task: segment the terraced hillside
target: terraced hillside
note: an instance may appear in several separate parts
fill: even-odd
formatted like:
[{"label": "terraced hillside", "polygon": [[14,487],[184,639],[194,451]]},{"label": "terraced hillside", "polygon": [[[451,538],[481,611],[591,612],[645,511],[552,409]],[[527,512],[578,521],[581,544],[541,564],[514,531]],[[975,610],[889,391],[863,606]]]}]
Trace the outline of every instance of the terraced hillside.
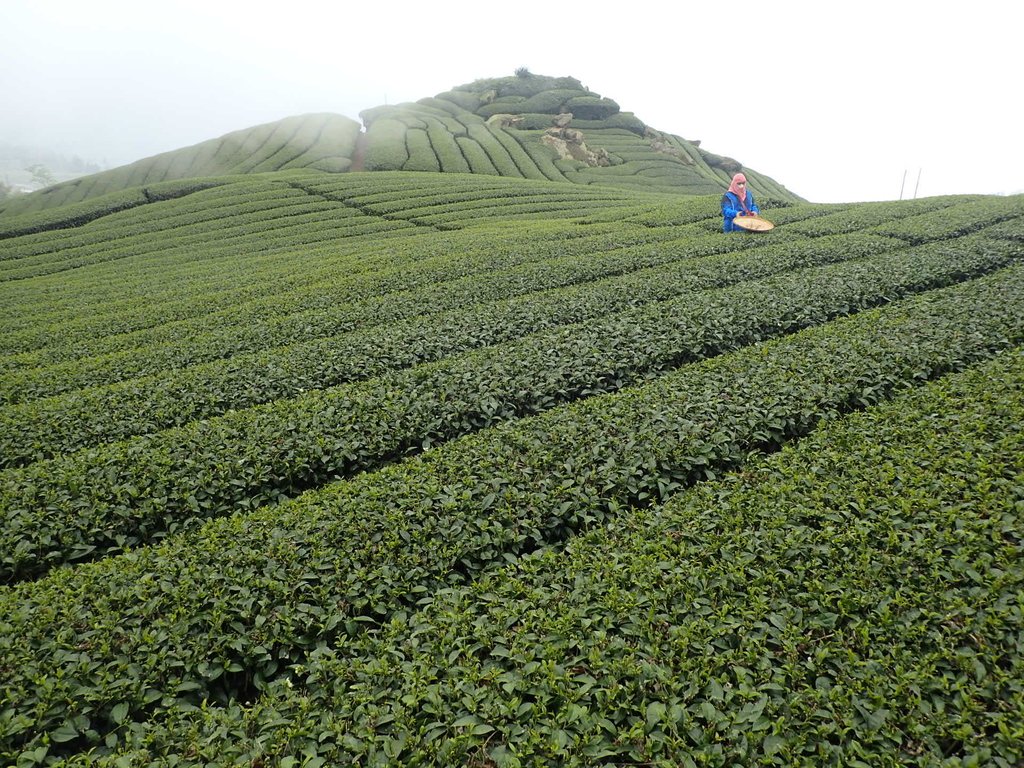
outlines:
[{"label": "terraced hillside", "polygon": [[478,174],[291,170],[169,182],[2,220],[0,235],[0,765],[180,765],[1019,765],[1024,759],[1024,432],[1024,197],[963,196],[852,205],[815,205],[763,194],[775,230],[765,235],[722,235],[717,197]]},{"label": "terraced hillside", "polygon": [[[700,143],[652,129],[632,113],[621,112],[618,103],[589,90],[573,77],[556,78],[522,73],[518,76],[478,80],[415,103],[379,107],[360,113],[367,127],[365,169],[467,172],[677,192],[684,194],[713,194],[727,187],[732,175],[743,168],[738,161],[701,150]],[[770,178],[749,169],[743,169],[758,189],[782,200],[796,201],[797,197]]]},{"label": "terraced hillside", "polygon": [[[0,217],[42,211],[107,196],[123,196],[130,190],[143,199],[161,196],[168,181],[305,168],[330,172],[385,170],[468,173],[674,192],[689,195],[722,193],[741,164],[736,160],[709,153],[696,142],[650,128],[631,113],[622,113],[615,101],[598,96],[572,77],[555,78],[524,73],[511,77],[480,80],[417,102],[371,108],[360,113],[366,127],[342,115],[318,114],[298,116],[233,132],[221,137],[0,202]],[[743,171],[761,193],[792,202],[801,199],[769,177],[748,168]]]},{"label": "terraced hillside", "polygon": [[160,197],[160,183],[228,174],[243,174],[303,168],[331,172],[346,172],[351,166],[361,128],[359,123],[345,116],[325,113],[301,115],[243,129],[192,146],[166,152],[115,168],[51,186],[34,193],[12,197],[0,202],[0,215],[17,215],[56,208],[109,195],[122,195],[131,190],[144,199],[150,196]]}]

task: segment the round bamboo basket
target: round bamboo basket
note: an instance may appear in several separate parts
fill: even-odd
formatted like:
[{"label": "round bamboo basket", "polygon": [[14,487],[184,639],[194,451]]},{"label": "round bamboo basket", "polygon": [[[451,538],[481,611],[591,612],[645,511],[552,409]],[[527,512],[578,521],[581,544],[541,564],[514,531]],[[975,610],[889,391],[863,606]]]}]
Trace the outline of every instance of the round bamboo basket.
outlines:
[{"label": "round bamboo basket", "polygon": [[738,216],[733,219],[734,225],[745,230],[755,232],[764,232],[772,230],[775,225],[769,221],[758,216]]}]

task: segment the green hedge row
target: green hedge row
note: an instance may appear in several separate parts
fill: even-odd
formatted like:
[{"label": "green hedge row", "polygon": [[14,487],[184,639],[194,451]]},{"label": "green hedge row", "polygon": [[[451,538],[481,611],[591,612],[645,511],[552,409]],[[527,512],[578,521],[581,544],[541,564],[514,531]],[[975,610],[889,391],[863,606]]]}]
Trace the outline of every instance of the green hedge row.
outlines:
[{"label": "green hedge row", "polygon": [[187,165],[188,170],[184,173],[191,175],[198,173],[200,169],[213,167],[213,164],[222,143],[220,139],[215,139],[181,151],[184,157],[181,165]]},{"label": "green hedge row", "polygon": [[552,89],[527,97],[510,95],[501,97],[490,103],[478,107],[474,110],[476,114],[486,117],[503,113],[515,114],[528,113],[541,113],[555,115],[561,112],[570,112],[581,120],[602,120],[610,118],[619,113],[619,105],[611,99],[603,98],[589,92],[573,89]]},{"label": "green hedge row", "polygon": [[211,767],[295,759],[297,765],[563,765],[626,764],[807,766],[836,765],[1016,765],[1024,762],[1022,617],[1017,603],[1023,589],[1019,458],[1024,452],[1024,355],[1019,348],[822,428],[780,453],[671,498],[663,507],[633,511],[568,543],[489,571],[473,584],[425,594],[418,609],[389,623],[382,632],[314,651],[287,681],[277,680],[253,705],[177,712],[151,726],[128,726],[116,759],[162,766],[185,758]]},{"label": "green hedge row", "polygon": [[351,157],[360,126],[355,121],[335,115],[320,114],[291,117],[251,131],[239,142],[230,134],[226,137],[221,152],[228,148],[241,147],[237,155],[230,160],[220,172],[236,174],[278,170],[291,164],[296,157],[314,147],[314,142],[323,142],[323,130],[325,126],[339,125],[344,129],[327,135],[342,139],[343,143],[323,148],[331,150],[331,155]]},{"label": "green hedge row", "polygon": [[[330,268],[343,275],[345,261],[350,271],[360,271],[360,260],[355,252],[325,260],[312,248],[274,249],[273,254],[253,254],[247,259],[238,258],[238,253],[225,254],[223,244],[203,252],[209,259],[178,263],[169,252],[167,268],[133,259],[133,269],[124,269],[122,282],[115,285],[103,280],[105,269],[72,276],[58,284],[47,282],[34,284],[37,289],[18,294],[2,324],[0,347],[7,353],[34,350],[40,361],[59,358],[57,348],[73,348],[72,357],[85,356],[87,349],[102,348],[104,344],[124,342],[109,338],[114,334],[142,331],[163,323],[175,322],[276,292],[284,293],[298,284],[309,285]],[[147,284],[155,287],[147,291],[144,305],[137,297]],[[269,286],[260,281],[265,275],[270,277]],[[342,221],[332,222],[335,234]]]},{"label": "green hedge row", "polygon": [[506,130],[496,127],[484,126],[494,136],[496,140],[507,152],[514,163],[520,175],[528,179],[548,181],[547,177],[537,166],[533,159],[525,151],[519,141]]},{"label": "green hedge row", "polygon": [[619,113],[619,105],[613,100],[606,97],[601,97],[594,95],[581,95],[569,99],[562,108],[582,120],[602,120],[610,118]]},{"label": "green hedge row", "polygon": [[[574,183],[596,185],[641,191],[663,191],[666,187],[665,179],[652,178],[628,171],[624,173],[607,173],[607,171],[626,167],[621,165],[610,168],[583,168],[576,172],[565,171],[566,178]],[[705,195],[715,193],[715,185],[693,176],[682,176],[676,184],[669,185],[686,195]]]},{"label": "green hedge row", "polygon": [[[221,235],[216,225],[219,217],[222,230],[244,221],[241,208],[236,211],[224,210],[220,216],[167,221],[166,239],[155,238],[159,228],[149,232],[131,233],[131,221],[125,220],[126,229],[124,233],[109,236],[105,233],[93,238],[95,242],[81,247],[60,248],[4,266],[3,272],[7,273],[14,268],[24,272],[26,266],[38,266],[40,274],[45,272],[50,262],[57,263],[56,269],[66,268],[66,263],[79,266],[132,258],[134,267],[159,259],[161,269],[173,269],[176,264],[188,260],[189,255],[180,253],[182,247],[196,242],[196,235],[208,234],[213,247],[218,239],[229,239],[237,230],[230,230],[227,235]],[[265,219],[290,217],[302,211],[304,206],[307,211],[333,211],[336,219],[354,216],[357,212],[321,199],[303,199],[296,197],[276,204],[271,200],[256,201],[245,206],[259,223],[260,217],[254,214],[261,208],[274,213],[261,217]],[[99,275],[89,273],[83,277],[100,284]],[[337,222],[329,220],[327,227]],[[316,233],[311,229],[307,236]]]},{"label": "green hedge row", "polygon": [[234,132],[223,137],[216,155],[221,162],[229,168],[239,167],[261,152],[267,145],[278,126],[274,124],[266,124],[253,127],[247,130]]},{"label": "green hedge row", "polygon": [[[86,337],[96,335],[96,326],[90,318],[90,321],[83,321],[83,332]],[[781,212],[777,211],[772,214],[779,223],[786,223],[786,212]],[[73,328],[66,328],[61,325],[61,332],[64,336],[73,331]],[[973,206],[979,211],[983,213],[984,206],[979,206],[976,202]],[[112,315],[112,318],[116,318],[118,323],[123,323],[123,317],[119,317],[116,315]],[[9,340],[13,343],[17,343],[17,336]],[[800,211],[798,206],[798,212],[800,216],[804,216],[806,214]],[[52,338],[52,336],[48,334],[44,334],[45,338]],[[12,352],[15,347],[7,346]],[[438,199],[438,205],[440,205],[442,199]],[[899,209],[896,205],[893,207]],[[879,215],[884,215],[880,213]],[[52,301],[50,303],[52,306]]]},{"label": "green hedge row", "polygon": [[[255,173],[272,172],[287,167],[293,163],[295,159],[304,153],[309,149],[311,137],[317,135],[317,128],[307,123],[303,123],[295,126],[289,138],[279,143],[277,149],[255,163],[247,164],[246,173]],[[346,161],[350,162],[350,158],[355,149],[354,143],[347,148]],[[278,138],[276,133],[271,142]]]},{"label": "green hedge row", "polygon": [[[213,207],[203,214],[175,214],[170,206],[160,206],[158,212],[168,217],[157,224],[146,221],[146,217],[130,217],[140,221],[137,225],[126,216],[119,217],[108,227],[90,227],[88,233],[89,242],[77,243],[71,238],[39,238],[45,245],[40,248],[20,240],[13,242],[11,257],[4,266],[8,268],[47,263],[51,261],[76,259],[82,264],[89,256],[102,255],[105,246],[108,250],[112,245],[121,252],[128,252],[136,239],[143,239],[159,232],[170,238],[205,231],[213,231],[218,223],[222,226],[225,218],[274,212],[277,216],[288,215],[287,208],[322,205],[324,201],[313,200],[294,192],[290,194],[278,194],[256,196],[247,202]],[[169,246],[165,242],[163,250]]]},{"label": "green hedge row", "polygon": [[[90,336],[95,336],[101,330],[98,325],[90,325],[91,321],[84,324],[81,329],[82,333],[79,335],[78,340],[80,343],[83,339],[87,345],[92,343],[88,340]],[[59,333],[51,334],[44,334],[49,341],[48,343],[54,342],[63,339],[70,342],[71,336],[74,332],[74,328],[70,327],[66,329],[61,325]],[[52,312],[55,305],[51,298],[47,297],[43,303],[50,308],[46,311]],[[374,224],[366,227],[372,231],[379,228],[387,229],[389,225],[380,225]],[[322,222],[323,226],[333,225],[337,223],[332,221],[328,215]],[[186,242],[179,250],[183,252],[187,250],[188,242],[195,243],[200,241],[197,239]],[[265,244],[269,237],[260,238],[257,236],[258,239]],[[9,351],[16,351],[20,347],[15,346],[13,347],[8,347]],[[344,211],[345,215],[349,215],[351,213],[350,209],[345,208]],[[117,316],[113,313],[108,314],[112,321]],[[62,322],[58,315],[55,319],[56,323],[62,323]],[[118,328],[125,328],[125,326],[118,321]],[[208,225],[213,226],[217,223],[211,220]],[[336,227],[332,232],[336,234],[339,230]],[[159,239],[151,237],[149,241],[155,241]],[[177,262],[179,265],[179,270],[185,266]],[[156,254],[154,254],[154,265],[156,262]],[[133,212],[127,212],[122,215],[127,215]],[[35,345],[42,342],[37,341]],[[175,201],[184,203],[185,201]],[[127,247],[124,252],[128,252]],[[190,256],[190,258],[195,258],[195,256]],[[148,211],[146,216],[149,217]],[[96,247],[100,247],[98,243]],[[271,236],[276,238],[276,235]],[[139,214],[144,213],[140,211]],[[169,240],[172,238],[166,238]],[[142,241],[136,241],[140,243]]]},{"label": "green hedge row", "polygon": [[554,162],[557,156],[555,151],[540,142],[540,132],[521,131],[516,132],[515,136],[526,153],[536,165],[546,178],[558,182],[565,182],[566,178]]},{"label": "green hedge row", "polygon": [[[314,337],[331,336],[353,327],[349,304],[396,291],[427,290],[432,296],[439,291],[430,285],[558,257],[569,259],[590,253],[590,263],[568,266],[596,276],[605,256],[600,255],[631,241],[659,243],[676,233],[645,230],[643,240],[614,230],[587,236],[587,231],[578,227],[569,230],[519,224],[519,237],[502,241],[495,230],[461,237],[435,238],[414,248],[391,248],[373,258],[367,254],[360,261],[322,262],[320,258],[311,269],[312,281],[289,286],[287,276],[282,276],[280,292],[267,291],[271,279],[262,282],[264,298],[258,289],[246,294],[247,303],[191,318],[193,303],[201,311],[201,298],[169,305],[165,311],[150,312],[137,306],[121,320],[99,324],[84,320],[63,330],[68,344],[17,357],[19,367],[48,365],[5,378],[4,394],[10,400],[25,400],[82,386],[160,371],[169,364],[178,367]],[[45,342],[46,331],[23,335],[19,340],[37,346]],[[736,243],[699,244],[699,252],[730,250]],[[101,332],[123,334],[109,338],[88,339]],[[678,259],[683,239],[668,257]],[[84,354],[98,357],[94,360],[78,360]],[[157,325],[175,318],[182,322]],[[531,290],[550,286],[534,284]]]},{"label": "green hedge row", "polygon": [[246,151],[239,160],[232,168],[232,173],[251,173],[258,169],[265,170],[276,170],[277,165],[287,161],[290,157],[282,161],[280,155],[283,151],[287,151],[288,144],[293,141],[302,124],[285,120],[275,124],[265,132],[265,138],[257,150],[253,151]]},{"label": "green hedge row", "polygon": [[[546,180],[496,179],[489,177],[460,176],[456,177],[436,174],[426,174],[411,177],[407,174],[382,172],[373,174],[356,174],[317,178],[307,174],[302,183],[310,188],[320,188],[358,200],[397,200],[414,191],[433,190],[439,194],[445,192],[460,193],[469,191],[533,189],[535,194],[547,192],[566,193],[565,185],[556,185]],[[608,199],[617,199],[629,202],[622,194],[612,190],[605,190]],[[504,131],[489,132],[493,139],[496,135],[508,133]],[[469,126],[475,128],[486,126]]]},{"label": "green hedge row", "polygon": [[[188,245],[200,243],[213,246],[220,240],[239,240],[256,232],[268,233],[270,237],[262,237],[265,247],[269,247],[274,239],[280,240],[288,236],[287,228],[299,222],[301,213],[306,213],[304,236],[316,235],[316,224],[336,225],[339,219],[353,217],[353,213],[327,201],[308,200],[295,203],[294,210],[272,206],[274,216],[252,214],[248,221],[239,217],[227,223],[222,221],[219,228],[216,222],[192,227],[184,226],[173,242],[165,242],[149,251],[154,255],[159,250],[182,249]],[[26,279],[89,266],[137,257],[126,242],[123,247],[114,249],[90,248],[87,253],[59,252],[21,259],[14,262],[4,262],[0,268],[0,282]],[[198,254],[191,258],[208,258],[207,254]],[[359,227],[364,223],[352,222]]]},{"label": "green hedge row", "polygon": [[[701,221],[720,221],[720,204],[718,196],[697,196],[686,199],[685,205],[671,200],[653,200],[646,204],[636,206],[631,210],[624,210],[619,220],[631,224],[635,223],[651,229],[667,227],[675,228]],[[789,231],[780,230],[777,234],[789,236]]]},{"label": "green hedge row", "polygon": [[322,121],[306,119],[300,123],[293,139],[270,158],[250,172],[266,172],[297,168],[308,168],[333,172],[343,172],[350,167],[361,128],[358,122],[348,119],[337,119],[337,116],[329,115]]},{"label": "green hedge row", "polygon": [[467,130],[469,138],[477,143],[486,154],[498,172],[503,177],[523,177],[522,173],[503,144],[497,139],[494,132],[487,125],[470,125]]},{"label": "green hedge row", "polygon": [[[465,119],[469,113],[479,105],[479,99],[475,96],[470,96],[469,99],[454,99],[450,98],[453,94],[449,93],[436,97],[428,97],[417,100],[416,104],[438,110],[448,114],[461,120]],[[473,105],[470,107],[462,106],[457,102],[464,101],[468,104]]]},{"label": "green hedge row", "polygon": [[948,208],[968,201],[961,197],[934,197],[902,202],[897,205],[889,202],[865,203],[846,207],[833,213],[800,222],[796,222],[787,227],[787,231],[798,232],[813,237],[840,234],[846,232],[862,230],[901,219]]},{"label": "green hedge row", "polygon": [[[597,144],[619,147],[646,147],[650,148],[650,144],[647,140],[637,136],[634,132],[627,129],[614,127],[603,122],[599,124],[591,124],[586,133],[588,141]],[[573,120],[572,127],[577,127],[578,121],[587,124],[587,121],[579,121]]]},{"label": "green hedge row", "polygon": [[[303,391],[322,389],[482,346],[509,340],[567,322],[577,322],[692,291],[705,290],[802,268],[883,253],[897,242],[889,239],[848,237],[839,242],[766,243],[751,254],[706,255],[722,245],[712,240],[703,247],[695,240],[632,252],[628,250],[587,261],[536,262],[526,268],[453,282],[415,294],[405,293],[364,304],[362,323],[350,312],[348,324],[368,328],[345,335],[295,343],[186,369],[176,368],[172,376],[158,375],[0,409],[0,466],[9,467],[74,451],[95,444],[140,435],[262,403],[297,396]],[[66,384],[76,371],[73,366],[61,373],[51,368],[48,378]],[[178,350],[170,351],[166,361],[154,360],[154,367],[180,362]],[[303,337],[324,332],[299,323]],[[193,345],[202,347],[203,338],[191,336]]]},{"label": "green hedge row", "polygon": [[343,654],[347,635],[359,638],[366,627],[405,618],[420,599],[587,526],[615,520],[628,505],[663,496],[745,459],[751,450],[770,448],[806,432],[830,413],[877,402],[901,389],[965,366],[1024,340],[1024,269],[1015,266],[998,274],[693,366],[621,395],[597,398],[444,446],[422,457],[344,482],[290,505],[210,523],[192,535],[86,567],[56,572],[42,581],[0,591],[0,664],[5,670],[0,756],[9,762],[49,743],[51,757],[113,747],[136,722],[190,709],[203,700],[231,702],[250,698],[272,681],[288,678],[319,647],[330,645]]},{"label": "green hedge row", "polygon": [[920,214],[880,224],[870,230],[881,234],[898,237],[914,244],[956,237],[976,231],[986,226],[1024,216],[1024,194],[1005,197],[989,196]]},{"label": "green hedge row", "polygon": [[402,167],[402,170],[411,171],[440,172],[441,168],[439,160],[426,131],[418,128],[408,128],[405,135],[409,158]]},{"label": "green hedge row", "polygon": [[459,202],[446,203],[434,199],[433,201],[423,200],[423,206],[403,209],[399,217],[412,221],[420,221],[429,216],[445,216],[457,222],[460,217],[468,221],[476,218],[479,211],[508,208],[511,216],[515,217],[524,208],[531,211],[538,210],[541,205],[552,211],[565,211],[567,216],[572,215],[577,211],[592,205],[607,206],[620,206],[620,201],[609,200],[602,195],[589,197],[585,195],[561,194],[536,195],[496,196]]},{"label": "green hedge row", "polygon": [[591,131],[602,131],[606,129],[615,130],[624,130],[638,136],[643,136],[647,126],[631,112],[618,112],[603,119],[588,119],[574,113],[574,117],[570,127],[585,131],[589,137]]},{"label": "green hedge row", "polygon": [[563,106],[576,98],[587,98],[586,91],[571,89],[553,89],[541,92],[528,97],[508,96],[497,99],[492,103],[479,106],[472,111],[481,116],[489,117],[495,114],[545,113],[553,116],[562,111],[573,111],[563,110]]},{"label": "green hedge row", "polygon": [[408,160],[409,156],[405,138],[406,126],[399,121],[388,117],[371,123],[366,132],[366,150],[364,158],[364,166],[367,171],[394,170],[400,170]]},{"label": "green hedge row", "polygon": [[704,194],[712,194],[720,190],[715,183],[702,176],[692,168],[683,165],[676,160],[669,158],[662,158],[642,153],[619,153],[620,163],[607,167],[589,167],[581,169],[580,173],[588,178],[599,179],[629,176],[634,176],[646,171],[655,169],[660,170],[667,169],[679,177],[704,186],[709,190]]},{"label": "green hedge row", "polygon": [[316,138],[303,153],[282,165],[281,170],[296,168],[319,168],[318,164],[328,158],[341,156],[350,159],[354,157],[356,145],[361,129],[359,123],[353,120],[347,121],[329,120],[322,126]]},{"label": "green hedge row", "polygon": [[1019,242],[1024,242],[1024,233],[1021,229],[1019,220],[1011,219],[986,227],[984,230],[987,236],[994,238],[1014,241]]},{"label": "green hedge row", "polygon": [[[545,219],[555,215],[570,215],[585,217],[594,211],[618,207],[616,203],[604,202],[596,202],[584,204],[560,203],[546,201],[530,203],[510,203],[505,208],[513,213],[519,220]],[[472,210],[470,217],[463,213],[438,213],[417,217],[414,221],[418,224],[436,227],[441,230],[455,230],[470,226],[478,226],[484,222],[495,222],[499,223],[505,219],[501,212],[504,207],[496,205]]]},{"label": "green hedge row", "polygon": [[461,136],[456,138],[457,145],[469,166],[470,172],[476,174],[499,175],[497,168],[488,154],[478,142],[470,138]]},{"label": "green hedge row", "polygon": [[[195,180],[198,188],[184,198],[161,194],[160,190],[177,186],[185,187],[186,182],[170,182],[145,188],[154,203],[174,199],[173,204],[138,207],[127,213],[112,212],[89,222],[90,226],[21,237],[5,243],[5,253],[12,257],[22,257],[69,250],[111,246],[111,240],[123,241],[135,236],[173,229],[177,227],[230,214],[236,207],[264,203],[276,199],[299,198],[298,194],[286,184],[270,184],[267,177],[235,181],[222,177],[217,179]],[[302,174],[292,172],[287,178],[301,178]]]},{"label": "green hedge row", "polygon": [[[56,210],[48,210],[0,218],[0,239],[8,239],[41,232],[51,233],[57,230],[75,228],[120,211],[158,201],[181,198],[226,183],[222,180],[196,179],[166,182],[143,189],[129,189]],[[5,260],[18,257],[18,250],[9,243],[5,243],[0,259]]]},{"label": "green hedge row", "polygon": [[[456,140],[455,133],[440,120],[430,117],[427,121],[427,134],[440,163],[441,171],[448,173],[470,173],[471,170]],[[460,124],[460,128],[464,132],[465,128]]]},{"label": "green hedge row", "polygon": [[460,114],[464,112],[474,112],[481,104],[479,94],[466,91],[453,90],[439,94],[435,98],[421,99],[420,102],[430,104],[440,109],[444,109],[455,114]]},{"label": "green hedge row", "polygon": [[596,194],[587,189],[578,194],[572,189],[568,190],[564,187],[540,191],[528,187],[484,189],[463,192],[427,190],[398,199],[374,201],[357,200],[352,202],[372,215],[411,218],[427,213],[447,212],[455,214],[464,209],[500,205],[510,201],[543,201],[552,200],[561,202],[584,201],[596,199],[615,204],[621,203],[598,190]]},{"label": "green hedge row", "polygon": [[[324,325],[309,312],[317,309],[328,318],[348,302],[364,300],[376,294],[414,289],[428,284],[562,255],[568,256],[602,252],[632,242],[661,242],[676,233],[643,229],[639,233],[626,231],[626,227],[604,225],[587,227],[519,223],[520,237],[504,236],[500,227],[484,231],[409,241],[401,248],[371,242],[372,249],[348,250],[344,259],[317,251],[276,256],[262,269],[259,256],[251,254],[226,273],[229,280],[238,284],[244,271],[261,278],[250,291],[225,295],[228,303],[235,294],[248,303],[218,311],[216,294],[211,294],[205,316],[200,288],[214,286],[213,270],[199,270],[187,281],[156,274],[150,279],[169,280],[182,289],[177,303],[172,296],[154,311],[132,299],[118,307],[118,315],[98,323],[88,319],[65,321],[50,334],[43,330],[16,336],[20,348],[35,348],[49,344],[31,355],[18,355],[19,368],[71,360],[87,355],[120,354],[118,365],[123,368],[131,356],[146,360],[148,346],[175,343],[181,362],[201,360],[199,338],[212,333],[224,337],[225,344],[218,357],[246,349],[245,342],[231,340],[247,334],[249,325],[257,336],[266,332],[265,326],[286,315],[305,313],[295,319],[313,327]],[[274,270],[276,262],[291,266],[291,272]],[[58,377],[74,377],[74,367],[67,367]],[[308,272],[309,282],[302,280],[302,271]],[[82,372],[91,365],[83,360]],[[319,335],[338,333],[337,329]],[[10,344],[16,337],[5,337]]]},{"label": "green hedge row", "polygon": [[[476,188],[465,191],[425,189],[401,198],[373,199],[352,198],[351,203],[369,214],[411,219],[422,213],[447,213],[455,217],[465,209],[495,206],[510,200],[543,201],[558,201],[570,205],[574,202],[585,203],[596,200],[615,205],[622,205],[622,196],[606,190],[581,190],[561,184],[542,187],[505,185],[502,180],[496,180],[492,188]],[[515,218],[513,212],[509,218]]]},{"label": "green hedge row", "polygon": [[645,168],[682,166],[689,169],[694,173],[698,172],[673,156],[656,152],[638,146],[636,147],[620,147],[615,150],[615,154],[625,162],[633,161],[636,167]]},{"label": "green hedge row", "polygon": [[429,364],[340,388],[207,421],[2,475],[4,523],[0,536],[0,576],[6,581],[29,578],[63,562],[103,556],[160,537],[195,518],[220,516],[282,498],[503,419],[543,410],[568,399],[616,389],[688,362],[837,317],[911,293],[942,286],[1004,266],[1012,259],[987,245],[971,253],[965,248],[883,255],[863,262],[841,263],[733,286],[706,294],[692,294]]},{"label": "green hedge row", "polygon": [[[263,253],[224,254],[225,242],[209,248],[210,259],[197,260],[185,252],[180,260],[170,251],[166,259],[174,263],[163,268],[160,259],[145,260],[134,269],[121,271],[124,292],[118,283],[98,284],[96,278],[114,271],[101,265],[63,280],[61,295],[69,310],[54,301],[55,287],[42,280],[34,283],[38,291],[10,291],[11,315],[35,316],[40,323],[63,321],[73,339],[67,339],[71,359],[79,345],[93,355],[123,348],[122,339],[90,338],[89,321],[79,317],[80,313],[104,318],[93,335],[97,335],[103,322],[116,334],[134,330],[140,332],[154,324],[147,305],[140,305],[134,295],[148,280],[161,283],[152,296],[168,319],[188,319],[199,288],[209,287],[214,304],[218,295],[236,293],[243,301],[255,296],[286,292],[291,283],[341,285],[346,275],[366,279],[371,272],[392,271],[404,263],[413,274],[431,260],[457,271],[464,251],[470,261],[478,261],[490,251],[499,263],[513,257],[520,261],[548,258],[558,253],[559,243],[573,243],[573,254],[606,250],[632,243],[653,243],[687,236],[686,230],[615,222],[584,226],[554,219],[544,222],[521,223],[522,236],[517,243],[511,235],[512,221],[461,233],[420,235],[415,230],[402,246],[355,238],[345,239],[344,247],[327,241],[316,248],[277,249]],[[268,314],[295,310],[300,295],[290,299],[283,296],[279,307],[268,301],[264,309]],[[108,314],[93,306],[93,293],[101,293],[103,302],[114,309]],[[152,328],[146,332],[156,340],[169,338],[166,329]],[[261,279],[250,285],[240,278],[248,272]],[[22,340],[28,348],[39,346],[28,333]],[[52,338],[53,354],[57,355],[63,339]],[[20,317],[14,325],[21,326],[16,334],[32,323]],[[23,294],[27,294],[24,313],[15,311],[21,306]],[[262,278],[271,283],[284,282],[286,286],[261,285]],[[40,349],[37,354],[48,355],[50,350]],[[181,312],[174,307],[177,294]],[[20,345],[12,343],[12,352]]]},{"label": "green hedge row", "polygon": [[[311,244],[341,237],[355,237],[365,233],[405,227],[405,223],[369,218],[360,218],[334,204],[324,202],[311,204],[290,214],[283,214],[279,217],[255,217],[248,223],[233,222],[219,229],[181,236],[176,242],[164,246],[179,263],[187,261],[205,261],[218,255],[218,250],[233,250],[236,255],[243,251],[255,256],[271,250]],[[7,270],[0,278],[0,282],[20,280],[106,264],[112,265],[114,273],[125,258],[138,262],[128,250],[118,252],[100,253],[84,258],[74,258],[60,261],[50,260]],[[188,249],[189,245],[205,247]],[[157,258],[154,252],[149,258]]]}]

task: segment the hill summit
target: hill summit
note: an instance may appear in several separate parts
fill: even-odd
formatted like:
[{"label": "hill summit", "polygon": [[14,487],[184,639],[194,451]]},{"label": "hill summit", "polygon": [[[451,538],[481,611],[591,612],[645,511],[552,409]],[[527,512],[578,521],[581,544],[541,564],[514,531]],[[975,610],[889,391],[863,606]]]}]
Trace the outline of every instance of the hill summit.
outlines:
[{"label": "hill summit", "polygon": [[483,174],[696,195],[720,193],[734,173],[743,170],[760,194],[788,202],[801,199],[777,182],[734,159],[706,151],[699,142],[653,128],[631,112],[623,112],[616,101],[591,91],[576,78],[535,75],[522,67],[512,76],[477,80],[416,102],[377,106],[360,112],[362,124],[348,117],[329,113],[300,115],[243,129],[185,148],[163,153],[117,168],[66,182],[4,202],[0,212],[14,214],[54,207],[128,189],[172,180],[303,168],[332,173],[359,171],[417,171]]}]

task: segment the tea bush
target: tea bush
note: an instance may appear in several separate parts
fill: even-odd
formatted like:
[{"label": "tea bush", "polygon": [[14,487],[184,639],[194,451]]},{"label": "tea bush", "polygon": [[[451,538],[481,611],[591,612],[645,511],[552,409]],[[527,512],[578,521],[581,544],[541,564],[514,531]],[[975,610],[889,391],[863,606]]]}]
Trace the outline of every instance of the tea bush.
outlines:
[{"label": "tea bush", "polygon": [[771,450],[839,412],[876,403],[903,389],[983,359],[1024,339],[1024,314],[1018,311],[1024,290],[1024,269],[1014,266],[1004,272],[717,358],[616,396],[597,397],[448,444],[415,459],[332,486],[296,502],[214,522],[186,536],[0,592],[0,663],[8,673],[5,693],[12,706],[0,713],[5,760],[50,744],[51,756],[118,744],[124,723],[185,713],[207,698],[229,704],[292,676],[291,666],[308,664],[309,654],[328,645],[343,653],[347,637],[360,638],[368,627],[406,620],[424,597],[469,581],[496,565],[556,543],[577,529],[613,524],[630,505],[666,497],[698,479],[712,479],[758,450]]},{"label": "tea bush", "polygon": [[[0,393],[0,554],[8,583],[0,588],[0,765],[655,764],[1019,764],[1020,759],[1019,481],[1024,199],[963,196],[888,203],[819,205],[797,201],[759,177],[773,233],[729,236],[720,232],[719,187],[697,198],[665,193],[666,185],[706,184],[719,173],[680,158],[594,169],[543,163],[524,130],[492,130],[449,100],[380,111],[371,130],[398,115],[417,124],[432,152],[450,135],[467,162],[520,163],[536,178],[392,171],[328,174],[301,169],[180,182],[21,217],[0,213]],[[315,131],[309,123],[252,133],[246,163],[290,163]],[[187,167],[180,155],[130,172],[144,179]],[[581,186],[539,178],[546,174],[602,170]],[[642,138],[623,130],[606,136],[626,153]]]}]

